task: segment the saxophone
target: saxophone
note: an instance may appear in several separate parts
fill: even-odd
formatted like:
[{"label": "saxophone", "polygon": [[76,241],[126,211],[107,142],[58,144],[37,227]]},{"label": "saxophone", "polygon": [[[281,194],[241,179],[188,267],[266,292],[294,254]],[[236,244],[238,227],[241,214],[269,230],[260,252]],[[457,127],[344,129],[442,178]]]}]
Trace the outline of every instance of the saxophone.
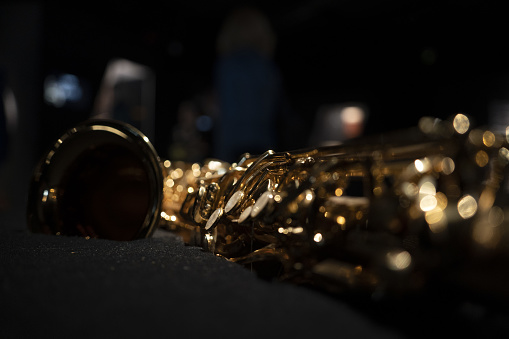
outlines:
[{"label": "saxophone", "polygon": [[198,246],[226,259],[252,268],[263,277],[323,288],[333,292],[355,292],[388,295],[407,295],[439,286],[467,289],[487,297],[508,300],[509,271],[504,264],[509,258],[509,216],[507,172],[509,161],[509,135],[472,127],[467,115],[458,114],[447,121],[424,116],[414,128],[376,136],[364,137],[339,145],[284,152],[268,151],[259,155],[243,154],[237,163],[230,164],[214,159],[194,164],[160,159],[147,138],[138,130],[122,122],[100,120],[88,121],[70,130],[57,141],[35,169],[28,201],[28,226],[34,232],[125,240],[149,237],[159,228],[179,235],[186,244]]}]

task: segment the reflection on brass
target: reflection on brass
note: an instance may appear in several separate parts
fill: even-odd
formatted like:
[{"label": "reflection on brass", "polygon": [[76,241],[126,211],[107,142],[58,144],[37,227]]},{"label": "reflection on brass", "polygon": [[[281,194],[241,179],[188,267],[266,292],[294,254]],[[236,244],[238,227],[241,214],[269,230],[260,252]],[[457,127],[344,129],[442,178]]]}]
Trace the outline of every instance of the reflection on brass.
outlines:
[{"label": "reflection on brass", "polygon": [[[255,267],[260,273],[284,280],[324,287],[333,291],[355,290],[373,293],[407,293],[438,284],[467,287],[486,294],[504,298],[509,297],[509,271],[504,264],[509,257],[509,217],[507,167],[509,162],[508,137],[488,130],[473,129],[467,115],[459,114],[448,122],[426,117],[419,121],[418,127],[379,136],[361,138],[341,145],[288,152],[268,151],[258,156],[246,154],[234,165],[211,159],[199,164],[155,160],[152,147],[142,149],[140,140],[125,143],[133,154],[140,156],[138,161],[130,161],[127,170],[114,169],[114,173],[130,177],[117,183],[119,201],[126,200],[127,212],[139,216],[138,210],[146,211],[149,220],[155,212],[160,227],[181,235],[186,243],[196,245],[234,262]],[[34,231],[92,236],[111,234],[102,230],[105,222],[83,216],[77,221],[67,216],[68,211],[80,204],[65,201],[66,191],[80,187],[68,183],[90,174],[80,161],[69,164],[73,177],[61,166],[52,172],[50,180],[44,177],[61,147],[53,148],[36,172],[29,217]],[[91,214],[96,196],[74,197],[91,206],[79,208],[81,212]],[[126,236],[119,239],[133,238],[133,231],[126,221]],[[159,196],[152,188],[144,190],[139,186],[151,184],[163,193]],[[150,236],[152,229],[135,236]],[[133,195],[122,198],[123,191]],[[82,146],[79,152],[91,152]],[[128,127],[115,125],[121,131]],[[51,206],[51,214],[44,209]],[[118,234],[119,223],[114,223]],[[85,227],[88,231],[74,230]],[[107,129],[95,129],[103,133]],[[101,186],[98,181],[92,187]],[[134,196],[140,199],[136,205]]]}]

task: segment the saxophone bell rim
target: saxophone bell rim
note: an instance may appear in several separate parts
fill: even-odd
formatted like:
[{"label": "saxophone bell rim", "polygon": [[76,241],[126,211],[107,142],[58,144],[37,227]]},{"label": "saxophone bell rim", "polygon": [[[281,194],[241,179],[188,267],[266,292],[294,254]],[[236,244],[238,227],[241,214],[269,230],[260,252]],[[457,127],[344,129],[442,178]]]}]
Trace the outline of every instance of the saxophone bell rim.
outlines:
[{"label": "saxophone bell rim", "polygon": [[[65,226],[62,221],[58,197],[58,190],[61,183],[61,177],[71,163],[76,160],[80,153],[98,145],[94,144],[104,141],[112,143],[120,147],[124,147],[139,157],[147,176],[149,197],[147,212],[143,221],[133,238],[128,240],[150,237],[158,226],[162,207],[164,178],[162,164],[155,149],[147,137],[134,126],[120,121],[107,119],[91,119],[81,123],[66,131],[49,149],[43,156],[33,171],[27,201],[27,224],[31,232],[38,233],[65,235]],[[111,240],[127,240],[113,238]]]}]

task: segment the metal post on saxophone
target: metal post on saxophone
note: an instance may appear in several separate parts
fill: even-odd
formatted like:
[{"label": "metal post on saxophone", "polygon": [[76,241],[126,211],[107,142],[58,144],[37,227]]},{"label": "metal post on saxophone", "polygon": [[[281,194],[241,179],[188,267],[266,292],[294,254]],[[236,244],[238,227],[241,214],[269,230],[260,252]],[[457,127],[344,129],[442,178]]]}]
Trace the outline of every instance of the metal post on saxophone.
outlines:
[{"label": "metal post on saxophone", "polygon": [[466,287],[481,294],[506,299],[509,295],[509,272],[503,264],[508,258],[509,231],[507,188],[508,141],[505,134],[472,127],[468,116],[459,114],[448,120],[423,117],[417,127],[376,136],[364,137],[339,145],[284,152],[268,151],[260,155],[244,154],[237,163],[229,164],[215,159],[195,164],[160,159],[146,137],[132,126],[112,121],[88,121],[72,129],[58,140],[35,170],[28,205],[29,228],[35,232],[126,240],[150,236],[157,227],[176,233],[188,244],[196,245],[239,264],[252,265],[278,279],[321,287],[331,291],[353,291],[398,295],[420,291],[436,284]]}]

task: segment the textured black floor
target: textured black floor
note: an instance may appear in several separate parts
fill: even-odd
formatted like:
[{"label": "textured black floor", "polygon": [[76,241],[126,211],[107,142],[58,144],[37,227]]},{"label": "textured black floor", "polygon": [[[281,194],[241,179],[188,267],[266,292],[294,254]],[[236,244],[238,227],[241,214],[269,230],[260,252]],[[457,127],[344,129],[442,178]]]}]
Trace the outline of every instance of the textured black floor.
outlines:
[{"label": "textured black floor", "polygon": [[227,337],[244,338],[291,337],[322,338],[332,336],[340,338],[394,338],[401,334],[397,328],[385,326],[347,304],[312,290],[287,284],[261,280],[248,270],[194,247],[185,246],[179,239],[166,236],[128,242],[123,242],[32,234],[22,230],[9,228],[0,232],[0,338],[158,338],[205,337],[220,338]]}]

